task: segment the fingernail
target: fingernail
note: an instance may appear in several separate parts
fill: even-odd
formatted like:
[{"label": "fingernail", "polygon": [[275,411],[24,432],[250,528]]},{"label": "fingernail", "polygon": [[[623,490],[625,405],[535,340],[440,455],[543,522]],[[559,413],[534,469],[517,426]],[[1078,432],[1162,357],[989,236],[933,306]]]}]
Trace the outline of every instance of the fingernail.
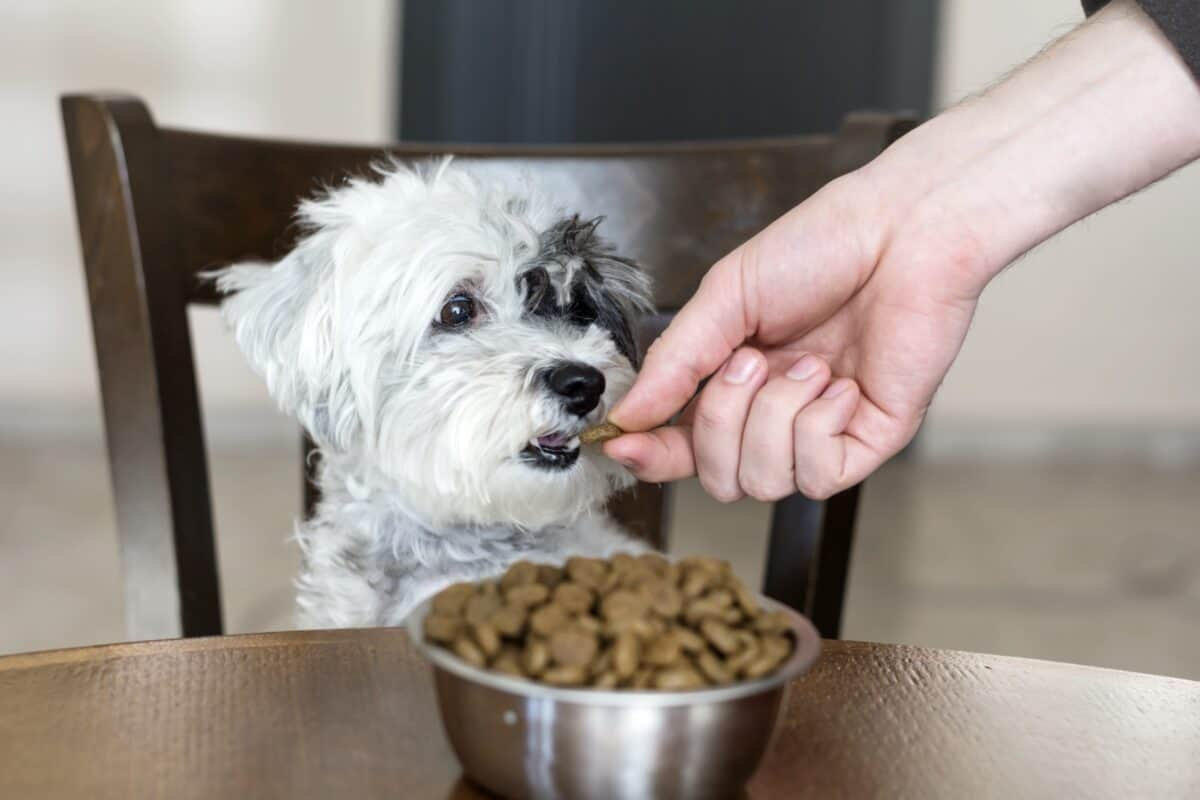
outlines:
[{"label": "fingernail", "polygon": [[628,459],[620,458],[616,459],[617,463],[628,469],[632,470],[636,469],[637,465],[635,461]]},{"label": "fingernail", "polygon": [[723,379],[729,384],[743,384],[749,380],[758,368],[758,360],[753,352],[742,350],[735,354],[726,366],[723,372]]},{"label": "fingernail", "polygon": [[826,399],[831,399],[843,394],[846,390],[850,388],[851,384],[850,380],[837,380],[830,384],[823,393],[822,397]]},{"label": "fingernail", "polygon": [[811,354],[804,354],[786,373],[786,377],[795,380],[805,380],[813,376],[818,370],[820,366],[819,360]]}]

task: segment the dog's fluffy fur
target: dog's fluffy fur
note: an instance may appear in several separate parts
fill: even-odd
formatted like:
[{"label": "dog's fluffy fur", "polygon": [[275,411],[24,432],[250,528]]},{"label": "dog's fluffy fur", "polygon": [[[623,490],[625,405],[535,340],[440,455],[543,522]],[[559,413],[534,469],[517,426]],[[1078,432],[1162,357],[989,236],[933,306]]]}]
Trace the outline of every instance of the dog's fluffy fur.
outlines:
[{"label": "dog's fluffy fur", "polygon": [[[297,525],[305,563],[298,579],[300,622],[303,626],[340,627],[398,624],[417,602],[451,582],[494,575],[519,558],[559,562],[571,554],[604,555],[637,548],[602,511],[607,498],[633,481],[626,471],[589,446],[573,456],[578,430],[599,420],[632,382],[638,360],[631,327],[649,304],[645,274],[597,237],[596,222],[567,216],[528,181],[492,182],[448,159],[414,168],[389,163],[372,179],[354,179],[299,206],[303,236],[293,251],[276,264],[240,263],[216,273],[226,315],[241,348],[283,410],[297,417],[319,447],[321,501],[314,517]],[[607,380],[599,406],[582,417],[572,413],[547,385],[547,371],[566,363],[595,367]],[[539,438],[558,447],[540,451]]]}]

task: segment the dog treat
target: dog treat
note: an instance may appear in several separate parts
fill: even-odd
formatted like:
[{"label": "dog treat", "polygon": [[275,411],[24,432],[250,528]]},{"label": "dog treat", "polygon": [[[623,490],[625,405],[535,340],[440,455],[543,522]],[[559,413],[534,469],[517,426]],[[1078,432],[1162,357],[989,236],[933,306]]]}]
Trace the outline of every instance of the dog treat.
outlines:
[{"label": "dog treat", "polygon": [[623,435],[624,431],[613,423],[606,421],[595,426],[586,429],[579,434],[580,443],[589,444],[601,443],[618,437]]},{"label": "dog treat", "polygon": [[474,666],[555,686],[676,691],[683,691],[761,678],[774,672],[791,654],[795,643],[787,613],[762,611],[755,597],[733,574],[728,563],[710,558],[689,558],[673,563],[658,555],[617,554],[612,559],[570,558],[562,568],[527,562],[514,563],[498,580],[456,584],[437,594],[424,621],[425,638]]}]

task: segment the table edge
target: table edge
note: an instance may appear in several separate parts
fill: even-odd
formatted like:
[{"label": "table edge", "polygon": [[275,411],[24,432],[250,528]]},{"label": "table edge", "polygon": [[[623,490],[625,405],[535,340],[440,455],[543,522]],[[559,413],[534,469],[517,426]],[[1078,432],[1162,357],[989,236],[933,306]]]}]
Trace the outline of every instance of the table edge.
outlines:
[{"label": "table edge", "polygon": [[[210,651],[225,651],[261,648],[354,643],[367,644],[398,638],[409,639],[403,627],[372,627],[364,628],[293,630],[234,634],[220,636],[110,643],[0,655],[0,673],[39,668],[71,663],[96,662],[132,657]],[[996,665],[1041,669],[1055,668],[1176,683],[1200,688],[1200,681],[1180,677],[1016,656],[924,647],[904,644],[867,642],[850,640],[822,640],[822,656],[816,666],[844,657],[868,652],[891,653],[901,660],[945,662],[967,660],[987,666]]]}]

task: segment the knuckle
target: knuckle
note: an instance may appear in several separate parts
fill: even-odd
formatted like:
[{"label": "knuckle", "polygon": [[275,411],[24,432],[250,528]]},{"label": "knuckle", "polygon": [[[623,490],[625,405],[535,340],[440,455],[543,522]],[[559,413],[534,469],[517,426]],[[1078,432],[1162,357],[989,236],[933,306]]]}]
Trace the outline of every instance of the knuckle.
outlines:
[{"label": "knuckle", "polygon": [[795,414],[798,408],[795,402],[778,391],[771,391],[769,385],[755,397],[755,411],[760,414],[771,418],[790,417]]},{"label": "knuckle", "polygon": [[819,434],[821,429],[819,420],[811,413],[798,413],[795,418],[792,425],[794,439],[810,439]]},{"label": "knuckle", "polygon": [[721,293],[727,280],[723,270],[719,268],[709,269],[702,277],[697,287],[697,294],[713,292]]},{"label": "knuckle", "polygon": [[803,476],[797,475],[795,482],[796,489],[803,495],[811,500],[820,501],[826,500],[833,494],[827,482],[814,476],[807,475]]},{"label": "knuckle", "polygon": [[777,500],[791,493],[790,480],[781,481],[776,477],[764,474],[760,470],[750,469],[743,469],[739,471],[738,481],[743,492],[748,496],[763,502],[769,502]]},{"label": "knuckle", "polygon": [[725,490],[723,491],[715,491],[711,493],[711,496],[720,503],[727,505],[742,499],[743,495],[738,492]]},{"label": "knuckle", "polygon": [[774,485],[768,482],[762,482],[752,481],[747,483],[743,482],[743,489],[747,495],[761,502],[772,502],[780,499],[791,493],[788,491],[781,491]]},{"label": "knuckle", "polygon": [[697,406],[693,421],[693,427],[709,431],[724,430],[730,426],[732,422],[730,418],[714,405],[710,399],[707,403],[703,397]]},{"label": "knuckle", "polygon": [[701,485],[707,494],[720,503],[727,504],[735,502],[743,496],[736,486],[731,486],[702,476],[700,480]]}]

